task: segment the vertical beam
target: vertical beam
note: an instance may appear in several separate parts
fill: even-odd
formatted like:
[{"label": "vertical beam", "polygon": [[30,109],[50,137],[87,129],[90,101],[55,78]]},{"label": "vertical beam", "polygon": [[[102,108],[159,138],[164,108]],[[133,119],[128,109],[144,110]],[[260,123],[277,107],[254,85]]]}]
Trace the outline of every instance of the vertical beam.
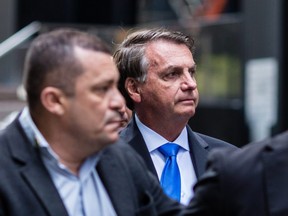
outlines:
[{"label": "vertical beam", "polygon": [[253,141],[271,136],[284,130],[284,124],[281,122],[283,118],[287,119],[288,112],[284,113],[283,110],[284,102],[284,96],[288,95],[284,91],[283,85],[288,83],[287,75],[284,76],[283,44],[283,35],[284,23],[283,21],[284,7],[283,7],[285,0],[244,0],[243,4],[244,20],[244,30],[243,35],[245,46],[244,56],[245,70],[245,81],[244,85],[245,95],[244,94],[246,121],[250,127],[251,141]]},{"label": "vertical beam", "polygon": [[15,19],[16,15],[15,11],[16,7],[15,4],[15,0],[1,0],[0,3],[0,12],[1,16],[0,23],[1,28],[0,29],[0,43],[4,40],[6,39],[16,31],[15,26]]}]

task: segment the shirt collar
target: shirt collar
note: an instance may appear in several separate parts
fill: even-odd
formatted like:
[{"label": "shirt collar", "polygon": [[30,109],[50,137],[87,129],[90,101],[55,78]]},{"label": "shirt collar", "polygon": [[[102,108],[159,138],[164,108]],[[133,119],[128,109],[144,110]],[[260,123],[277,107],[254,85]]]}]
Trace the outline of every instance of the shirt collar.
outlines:
[{"label": "shirt collar", "polygon": [[36,143],[41,148],[47,148],[51,155],[52,154],[57,160],[58,158],[57,154],[53,151],[46,140],[38,129],[33,121],[29,111],[28,107],[25,107],[21,114],[19,118],[20,123],[29,139],[33,146],[34,145],[35,147]]},{"label": "shirt collar", "polygon": [[[49,144],[38,129],[33,121],[29,111],[28,107],[25,107],[20,115],[19,120],[22,127],[24,131],[28,137],[33,146],[37,145],[40,147],[41,151],[41,156],[50,161],[50,162],[47,163],[56,164],[61,169],[66,169],[64,165],[59,161],[59,157],[53,150],[50,146]],[[102,156],[102,151],[100,152],[89,157],[88,157],[82,165],[79,172],[79,176],[87,177],[87,173],[89,173],[93,170],[94,170],[96,165],[100,159],[101,154]]]},{"label": "shirt collar", "polygon": [[[136,113],[135,114],[135,118],[136,124],[138,127],[143,137],[148,149],[150,153],[155,150],[159,147],[166,143],[170,142],[167,140],[159,134],[154,131],[142,123],[138,117]],[[180,146],[184,149],[188,151],[189,151],[188,136],[187,128],[185,127],[184,127],[180,134],[180,135],[172,142],[177,144]]]}]

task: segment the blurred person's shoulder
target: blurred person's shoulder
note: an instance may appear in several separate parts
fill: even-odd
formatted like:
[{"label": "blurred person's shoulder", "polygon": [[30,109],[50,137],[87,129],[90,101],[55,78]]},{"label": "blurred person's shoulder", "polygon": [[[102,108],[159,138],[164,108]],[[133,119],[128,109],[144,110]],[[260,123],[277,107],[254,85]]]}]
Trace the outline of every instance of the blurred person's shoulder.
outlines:
[{"label": "blurred person's shoulder", "polygon": [[263,163],[263,155],[268,155],[272,153],[277,157],[278,153],[276,152],[280,152],[284,153],[287,152],[287,158],[288,156],[288,131],[282,133],[272,137],[259,141],[250,143],[246,145],[241,148],[235,149],[227,148],[216,148],[210,151],[209,159],[209,163],[219,164],[217,165],[220,167],[229,169],[230,168],[238,170],[244,169],[243,170],[255,169],[257,164]]}]

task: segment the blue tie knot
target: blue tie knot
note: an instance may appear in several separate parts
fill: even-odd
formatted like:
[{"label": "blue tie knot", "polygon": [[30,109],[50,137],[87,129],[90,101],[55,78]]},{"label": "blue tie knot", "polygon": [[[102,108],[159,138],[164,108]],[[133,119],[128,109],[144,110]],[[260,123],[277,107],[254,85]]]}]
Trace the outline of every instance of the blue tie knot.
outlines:
[{"label": "blue tie knot", "polygon": [[176,144],[172,143],[169,143],[165,144],[159,147],[159,151],[166,157],[176,156],[178,153],[180,146]]}]

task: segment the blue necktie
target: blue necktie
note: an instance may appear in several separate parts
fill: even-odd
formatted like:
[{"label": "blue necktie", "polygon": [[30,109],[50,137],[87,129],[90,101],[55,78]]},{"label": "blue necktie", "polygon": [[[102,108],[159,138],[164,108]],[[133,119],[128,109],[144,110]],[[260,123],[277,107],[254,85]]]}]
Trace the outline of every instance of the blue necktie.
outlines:
[{"label": "blue necktie", "polygon": [[177,154],[179,150],[179,145],[171,143],[168,143],[158,148],[161,153],[165,156],[166,160],[166,161],[162,174],[160,182],[163,189],[166,194],[173,199],[180,201],[181,185],[181,181],[179,168],[176,159]]}]

